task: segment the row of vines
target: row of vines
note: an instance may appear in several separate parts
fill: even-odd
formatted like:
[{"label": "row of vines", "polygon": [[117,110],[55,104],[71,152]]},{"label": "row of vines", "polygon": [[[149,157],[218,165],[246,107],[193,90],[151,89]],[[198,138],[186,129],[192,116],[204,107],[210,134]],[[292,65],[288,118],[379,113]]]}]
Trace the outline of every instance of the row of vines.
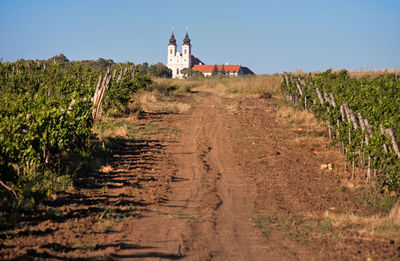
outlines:
[{"label": "row of vines", "polygon": [[[151,81],[148,75],[138,73],[138,69],[131,64],[120,64],[105,73],[92,67],[76,63],[63,64],[34,61],[19,61],[12,63],[0,63],[0,195],[2,200],[1,205],[8,199],[12,198],[14,202],[29,201],[34,204],[51,193],[55,182],[67,174],[62,171],[63,162],[77,150],[89,147],[89,142],[93,139],[92,128],[95,120],[101,116],[101,112],[112,114],[120,113],[131,99],[131,95],[139,89],[147,87]],[[99,88],[103,91],[100,101],[98,96]]]},{"label": "row of vines", "polygon": [[314,113],[316,117],[326,123],[331,140],[333,144],[338,144],[352,169],[352,174],[354,178],[354,169],[356,165],[363,169],[368,181],[375,180],[379,188],[387,188],[392,191],[400,191],[400,153],[397,143],[400,139],[400,80],[396,74],[386,74],[372,79],[367,77],[356,79],[349,76],[347,71],[334,72],[328,70],[325,72],[316,74],[296,75],[284,73],[284,80],[281,87],[286,94],[286,99],[294,104]]}]

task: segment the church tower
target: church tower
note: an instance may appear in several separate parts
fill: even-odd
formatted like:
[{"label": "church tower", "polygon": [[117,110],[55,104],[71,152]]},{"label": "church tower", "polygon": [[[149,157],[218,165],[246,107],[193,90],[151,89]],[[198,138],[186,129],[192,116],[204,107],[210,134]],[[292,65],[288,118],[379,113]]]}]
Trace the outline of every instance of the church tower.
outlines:
[{"label": "church tower", "polygon": [[183,58],[182,62],[182,66],[185,68],[191,68],[191,46],[190,39],[188,35],[188,33],[187,31],[185,37],[183,41],[182,52],[182,58]]},{"label": "church tower", "polygon": [[182,49],[182,53],[180,53],[177,49],[176,40],[174,34],[174,32],[172,32],[169,42],[168,47],[168,55],[167,66],[172,72],[172,77],[175,78],[180,78],[184,77],[180,70],[187,68],[191,68],[192,66],[191,43],[190,44],[191,41],[187,31],[183,42]]},{"label": "church tower", "polygon": [[[173,68],[170,68],[174,66],[172,66],[175,62],[175,58],[177,50],[176,41],[175,37],[173,31],[169,40],[168,49],[168,56],[167,67],[171,69]],[[177,72],[173,71],[173,75],[175,75],[175,73]]]}]

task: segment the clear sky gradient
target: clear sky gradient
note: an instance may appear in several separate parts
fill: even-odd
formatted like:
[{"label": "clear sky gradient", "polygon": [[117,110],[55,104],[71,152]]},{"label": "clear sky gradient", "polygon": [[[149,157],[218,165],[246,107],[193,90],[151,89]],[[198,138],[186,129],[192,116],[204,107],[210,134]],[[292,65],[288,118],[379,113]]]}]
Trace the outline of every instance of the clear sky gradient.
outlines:
[{"label": "clear sky gradient", "polygon": [[0,56],[6,61],[14,61],[19,58],[30,59],[44,59],[63,52],[71,60],[109,58],[117,62],[152,63],[161,62],[166,63],[168,41],[171,34],[171,27],[174,26],[179,51],[181,47],[187,25],[192,43],[192,53],[207,64],[221,63],[240,64],[247,66],[257,73],[271,73],[301,69],[305,71],[324,70],[329,68],[357,70],[364,69],[370,70],[387,68],[400,69],[400,0],[323,0],[319,1],[301,0],[260,1],[244,0],[237,1],[211,0],[194,1],[186,0],[117,0],[111,1],[95,0],[38,0],[34,1],[0,0]]}]

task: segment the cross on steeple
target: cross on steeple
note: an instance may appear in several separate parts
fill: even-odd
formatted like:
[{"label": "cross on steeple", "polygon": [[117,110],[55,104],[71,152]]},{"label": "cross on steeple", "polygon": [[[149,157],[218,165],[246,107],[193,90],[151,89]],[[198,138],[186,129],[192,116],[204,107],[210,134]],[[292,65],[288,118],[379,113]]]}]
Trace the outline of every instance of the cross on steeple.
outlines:
[{"label": "cross on steeple", "polygon": [[176,45],[176,40],[174,34],[174,27],[172,27],[172,32],[171,36],[169,40],[169,45]]}]

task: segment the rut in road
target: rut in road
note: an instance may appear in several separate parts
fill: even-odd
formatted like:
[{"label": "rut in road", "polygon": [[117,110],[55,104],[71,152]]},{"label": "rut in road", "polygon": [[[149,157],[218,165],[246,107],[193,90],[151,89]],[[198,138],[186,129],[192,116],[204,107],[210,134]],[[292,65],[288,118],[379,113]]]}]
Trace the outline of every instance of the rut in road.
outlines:
[{"label": "rut in road", "polygon": [[256,189],[243,173],[238,171],[233,158],[231,141],[224,118],[227,111],[220,97],[214,96],[204,97],[200,94],[195,96],[197,103],[193,112],[176,123],[182,131],[180,142],[169,151],[173,156],[176,167],[175,182],[171,183],[170,193],[166,202],[153,208],[147,216],[130,224],[128,229],[132,231],[127,242],[133,242],[141,246],[151,246],[155,251],[150,252],[147,248],[131,250],[121,250],[114,258],[122,257],[181,258],[192,260],[265,260],[269,257],[273,257],[272,253],[265,250],[260,243],[259,235],[250,220]]},{"label": "rut in road", "polygon": [[166,202],[153,208],[148,216],[130,224],[131,234],[128,241],[143,246],[150,246],[158,251],[149,253],[147,249],[124,250],[114,257],[181,258],[191,260],[265,260],[274,255],[263,248],[259,236],[250,220],[256,189],[243,173],[239,172],[233,158],[231,141],[225,120],[227,111],[220,97],[214,96],[203,96],[199,93],[195,97],[197,104],[193,112],[176,123],[182,132],[179,143],[168,151],[173,155],[176,168],[175,182],[171,184],[170,193]]},{"label": "rut in road", "polygon": [[[273,255],[271,252],[267,253],[260,244],[259,234],[255,232],[254,226],[250,220],[256,189],[252,183],[238,169],[233,157],[231,139],[227,131],[229,127],[224,120],[227,111],[220,97],[212,96],[200,100],[198,105],[192,116],[193,121],[191,138],[196,144],[197,163],[194,167],[200,175],[199,192],[195,201],[199,202],[198,211],[199,223],[192,223],[192,232],[186,242],[189,248],[187,257],[202,260],[210,259],[219,260],[225,259],[232,260],[266,260],[269,256],[272,260]],[[182,160],[178,158],[178,162]]]}]

